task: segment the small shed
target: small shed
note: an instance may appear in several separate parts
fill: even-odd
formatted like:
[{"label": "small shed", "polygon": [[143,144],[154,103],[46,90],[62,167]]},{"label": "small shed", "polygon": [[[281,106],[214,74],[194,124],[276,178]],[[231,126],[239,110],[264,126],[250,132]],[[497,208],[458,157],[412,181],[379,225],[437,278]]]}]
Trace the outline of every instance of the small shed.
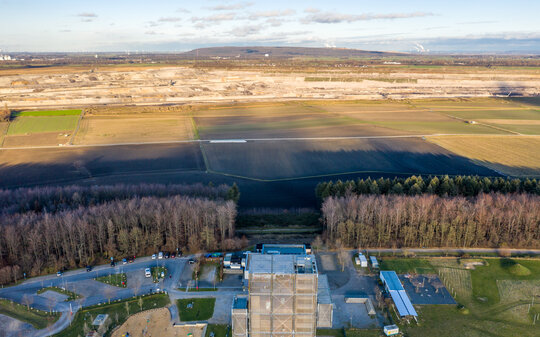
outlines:
[{"label": "small shed", "polygon": [[399,327],[396,325],[387,325],[389,326],[384,326],[383,331],[386,336],[394,336],[399,334]]},{"label": "small shed", "polygon": [[358,256],[359,261],[360,261],[359,265],[362,267],[368,267],[368,263],[366,258],[363,254],[359,253]]},{"label": "small shed", "polygon": [[370,258],[371,264],[373,268],[377,269],[379,268],[379,264],[375,256],[370,256]]}]

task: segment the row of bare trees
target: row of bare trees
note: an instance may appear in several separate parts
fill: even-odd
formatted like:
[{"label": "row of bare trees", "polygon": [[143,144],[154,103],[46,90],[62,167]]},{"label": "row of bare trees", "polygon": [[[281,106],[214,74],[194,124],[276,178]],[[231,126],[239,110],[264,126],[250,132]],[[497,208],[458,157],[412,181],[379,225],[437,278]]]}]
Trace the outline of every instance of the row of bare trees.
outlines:
[{"label": "row of bare trees", "polygon": [[328,242],[340,242],[347,247],[521,247],[540,248],[540,196],[527,194],[481,194],[475,197],[441,197],[434,195],[408,196],[396,195],[357,195],[349,194],[343,197],[327,197],[322,206],[323,218]]},{"label": "row of bare trees", "polygon": [[71,268],[103,261],[111,257],[120,258],[131,255],[149,254],[161,250],[172,250],[180,249],[184,251],[212,250],[220,247],[232,249],[239,240],[234,238],[234,225],[237,211],[235,202],[230,200],[213,200],[180,196],[160,197],[135,197],[123,200],[115,200],[96,205],[63,210],[54,213],[44,212],[28,212],[3,215],[0,219],[0,269],[9,268],[0,273],[3,283],[7,283],[8,271],[10,275],[9,281],[14,281],[22,271],[31,276],[66,268]]},{"label": "row of bare trees", "polygon": [[40,212],[44,210],[54,212],[81,207],[95,205],[114,200],[120,200],[129,199],[135,196],[143,197],[147,196],[164,197],[179,195],[208,198],[213,200],[220,199],[235,199],[235,193],[239,192],[234,190],[235,186],[221,185],[217,186],[198,184],[189,185],[177,184],[166,185],[162,184],[143,184],[133,185],[125,184],[94,186],[51,186],[0,190],[0,213],[20,213],[29,211]]}]

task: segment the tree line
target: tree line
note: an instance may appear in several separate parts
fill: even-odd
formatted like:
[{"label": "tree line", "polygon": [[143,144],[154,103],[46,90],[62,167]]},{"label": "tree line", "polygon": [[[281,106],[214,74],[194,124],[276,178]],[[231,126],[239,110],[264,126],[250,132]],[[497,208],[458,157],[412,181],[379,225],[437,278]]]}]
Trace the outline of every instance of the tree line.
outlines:
[{"label": "tree line", "polygon": [[47,211],[4,214],[0,219],[0,283],[5,284],[20,278],[23,272],[30,276],[102,262],[112,257],[116,259],[134,255],[138,256],[150,254],[160,250],[173,251],[177,249],[194,252],[199,250],[234,249],[245,243],[234,237],[235,229],[234,225],[237,212],[235,202],[231,200],[199,198],[175,195],[163,197],[134,197],[121,200],[114,200],[95,205],[81,203],[79,207],[60,210],[53,213]]},{"label": "tree line", "polygon": [[344,196],[348,193],[360,195],[370,194],[375,195],[409,195],[432,194],[440,196],[476,196],[482,193],[490,193],[494,192],[503,193],[527,193],[540,195],[540,180],[532,179],[503,178],[501,177],[496,178],[473,176],[451,176],[446,175],[441,177],[434,176],[430,176],[424,179],[422,176],[413,176],[405,178],[396,177],[392,179],[387,178],[371,179],[372,178],[354,180],[321,182],[316,187],[316,195],[321,201],[330,196]]},{"label": "tree line", "polygon": [[179,195],[207,198],[214,200],[221,199],[232,200],[237,202],[240,194],[237,186],[220,185],[216,186],[210,185],[204,185],[199,183],[190,185],[176,184],[167,185],[161,184],[147,184],[129,185],[123,184],[95,186],[51,186],[0,190],[0,213],[8,214],[19,213],[30,211],[37,212],[45,211],[54,212],[100,204],[114,200],[130,199],[136,196],[143,197],[147,196],[164,197]]},{"label": "tree line", "polygon": [[350,247],[506,247],[540,248],[540,196],[528,194],[511,194],[493,193],[480,195],[473,197],[442,197],[435,195],[406,196],[402,195],[357,195],[351,194],[341,197],[328,197],[322,205],[322,211],[326,237],[328,242],[339,243]]}]

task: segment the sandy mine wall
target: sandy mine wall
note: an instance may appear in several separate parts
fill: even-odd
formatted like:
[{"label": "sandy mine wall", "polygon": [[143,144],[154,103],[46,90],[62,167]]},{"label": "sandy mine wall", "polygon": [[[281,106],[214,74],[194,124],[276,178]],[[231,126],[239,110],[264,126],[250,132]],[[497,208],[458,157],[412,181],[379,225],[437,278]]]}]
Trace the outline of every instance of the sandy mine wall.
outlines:
[{"label": "sandy mine wall", "polygon": [[5,76],[0,75],[0,105],[6,103],[12,108],[35,108],[53,106],[85,106],[97,104],[154,104],[249,100],[282,99],[359,99],[444,97],[503,96],[512,95],[534,96],[540,94],[540,75],[506,74],[471,74],[397,73],[376,73],[324,72],[314,74],[245,71],[205,70],[180,67],[172,68],[146,69],[131,71],[89,71],[74,73],[9,75]]}]

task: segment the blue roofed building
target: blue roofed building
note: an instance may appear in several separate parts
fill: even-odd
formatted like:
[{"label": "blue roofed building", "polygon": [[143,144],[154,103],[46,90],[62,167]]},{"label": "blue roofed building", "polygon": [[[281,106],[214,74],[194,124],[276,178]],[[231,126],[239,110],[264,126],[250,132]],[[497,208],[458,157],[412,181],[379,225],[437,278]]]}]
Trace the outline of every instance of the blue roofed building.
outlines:
[{"label": "blue roofed building", "polygon": [[390,295],[394,303],[398,313],[402,317],[412,317],[416,318],[418,315],[413,306],[402,284],[397,275],[394,271],[380,271],[380,278],[384,285],[386,290]]}]

